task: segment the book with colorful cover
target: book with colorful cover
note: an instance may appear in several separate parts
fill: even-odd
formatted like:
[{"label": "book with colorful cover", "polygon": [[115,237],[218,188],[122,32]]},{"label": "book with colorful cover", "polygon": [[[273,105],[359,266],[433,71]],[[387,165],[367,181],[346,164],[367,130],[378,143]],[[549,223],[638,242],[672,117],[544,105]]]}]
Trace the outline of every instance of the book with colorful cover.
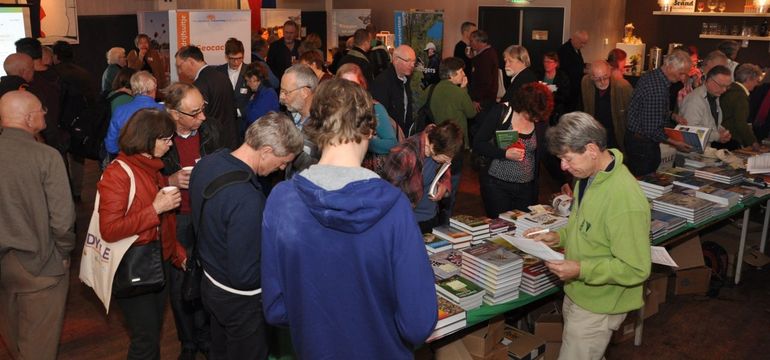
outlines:
[{"label": "book with colorful cover", "polygon": [[434,274],[437,279],[446,279],[456,275],[459,275],[462,264],[462,253],[459,251],[450,249],[434,254],[429,257]]},{"label": "book with colorful cover", "polygon": [[505,150],[513,146],[517,143],[518,139],[518,132],[514,130],[497,130],[495,133],[496,142],[499,148]]},{"label": "book with colorful cover", "polygon": [[639,180],[640,184],[644,186],[648,186],[652,188],[659,189],[671,189],[673,186],[673,177],[669,175],[662,173],[655,172],[647,175],[642,176]]},{"label": "book with colorful cover", "polygon": [[528,213],[520,210],[512,210],[499,214],[498,218],[514,223],[519,219],[526,215]]},{"label": "book with colorful cover", "polygon": [[442,251],[447,250],[452,248],[452,243],[445,239],[443,239],[434,234],[430,233],[424,233],[423,237],[426,249],[431,253],[437,253]]},{"label": "book with colorful cover", "polygon": [[447,240],[452,243],[458,243],[470,241],[472,239],[472,235],[467,232],[448,225],[443,225],[433,228],[432,233],[443,239]]},{"label": "book with colorful cover", "polygon": [[473,282],[459,275],[455,275],[447,279],[437,280],[435,285],[438,291],[449,299],[457,303],[461,302],[464,299],[476,296],[482,296],[484,290],[479,286]]},{"label": "book with colorful cover", "polygon": [[438,303],[438,320],[435,329],[439,329],[446,326],[466,318],[466,312],[459,306],[453,303],[447,299],[442,296],[438,295],[437,297]]},{"label": "book with colorful cover", "polygon": [[460,215],[455,215],[450,218],[450,225],[454,225],[459,228],[473,232],[484,230],[489,228],[490,219],[482,216]]},{"label": "book with colorful cover", "polygon": [[683,142],[691,146],[692,146],[694,152],[703,153],[704,149],[704,144],[702,144],[697,133],[684,130],[677,128],[664,128],[665,133],[667,137],[671,139],[679,142]]},{"label": "book with colorful cover", "polygon": [[485,242],[483,244],[469,248],[463,250],[464,256],[467,256],[482,264],[486,267],[499,271],[516,267],[523,262],[522,258],[518,255],[492,242]]}]

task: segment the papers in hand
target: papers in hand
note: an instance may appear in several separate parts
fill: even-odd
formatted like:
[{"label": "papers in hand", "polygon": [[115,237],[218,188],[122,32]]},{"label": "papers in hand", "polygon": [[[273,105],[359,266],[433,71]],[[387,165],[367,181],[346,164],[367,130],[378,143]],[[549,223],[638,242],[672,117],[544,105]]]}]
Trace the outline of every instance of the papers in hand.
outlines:
[{"label": "papers in hand", "polygon": [[656,246],[651,246],[651,262],[654,263],[674,267],[679,267],[664,247]]},{"label": "papers in hand", "polygon": [[442,164],[442,165],[439,169],[435,177],[431,183],[428,194],[429,196],[433,197],[437,195],[438,185],[438,183],[441,178],[451,165],[451,162],[449,162]]},{"label": "papers in hand", "polygon": [[513,236],[506,234],[501,234],[501,237],[519,249],[531,255],[546,261],[560,260],[564,260],[564,255],[551,249],[549,246],[541,242],[531,239],[519,236]]}]

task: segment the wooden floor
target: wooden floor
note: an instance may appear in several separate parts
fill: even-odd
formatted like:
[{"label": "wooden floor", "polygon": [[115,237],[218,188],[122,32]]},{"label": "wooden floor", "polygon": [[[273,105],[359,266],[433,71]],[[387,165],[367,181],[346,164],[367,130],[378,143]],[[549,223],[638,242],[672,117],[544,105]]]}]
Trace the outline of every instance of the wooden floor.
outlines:
[{"label": "wooden floor", "polygon": [[[659,313],[646,321],[643,347],[636,347],[630,342],[609,346],[607,359],[768,359],[770,352],[770,271],[747,268],[741,285],[724,289],[716,299],[694,296],[669,297],[667,303],[663,304]],[[70,289],[59,355],[60,359],[84,360],[97,359],[125,359],[128,343],[128,337],[120,311],[113,306],[109,315],[105,314],[104,308],[90,289],[82,285],[76,277],[84,236],[93,206],[95,186],[98,176],[95,163],[88,162],[81,203],[77,205],[78,246],[73,253],[73,262]],[[483,215],[476,173],[467,166],[464,170],[456,208],[463,213]],[[180,349],[170,309],[167,306],[161,346],[162,359],[176,359]],[[541,189],[556,190],[559,184],[552,183],[547,176],[543,176]],[[0,341],[0,360],[11,359]],[[550,191],[541,191],[541,201],[547,200]],[[751,232],[749,237],[758,238],[759,232]]]}]

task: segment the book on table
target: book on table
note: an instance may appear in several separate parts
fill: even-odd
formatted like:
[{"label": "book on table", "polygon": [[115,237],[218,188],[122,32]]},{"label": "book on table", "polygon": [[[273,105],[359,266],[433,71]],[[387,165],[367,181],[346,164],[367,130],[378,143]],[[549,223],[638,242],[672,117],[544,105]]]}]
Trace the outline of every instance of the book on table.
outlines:
[{"label": "book on table", "polygon": [[438,184],[443,175],[447,172],[451,165],[451,162],[446,162],[448,163],[443,163],[437,172],[437,173],[430,185],[428,193],[429,196],[436,196],[437,194],[438,188]]},{"label": "book on table", "polygon": [[447,250],[452,248],[452,243],[445,239],[443,239],[434,234],[430,233],[424,233],[423,237],[426,249],[430,253],[437,253],[442,251]]},{"label": "book on table", "polygon": [[432,229],[432,233],[443,239],[447,240],[453,244],[465,242],[469,242],[474,237],[469,233],[467,232],[448,225],[441,225]]},{"label": "book on table", "polygon": [[489,218],[481,216],[461,215],[455,215],[450,218],[450,225],[468,232],[472,234],[477,234],[481,232],[488,231],[491,220]]},{"label": "book on table", "polygon": [[674,128],[665,128],[664,130],[667,136],[673,140],[683,142],[691,146],[695,152],[702,153],[707,146],[708,141],[711,130],[710,128],[685,125],[678,125]]},{"label": "book on table", "polygon": [[438,307],[438,320],[435,329],[442,328],[452,324],[458,321],[466,319],[467,316],[465,311],[459,306],[440,295],[437,295]]},{"label": "book on table", "polygon": [[724,206],[731,207],[737,204],[740,198],[739,194],[734,192],[712,186],[707,185],[699,189],[696,193],[696,197],[710,201]]},{"label": "book on table", "polygon": [[459,275],[462,264],[462,253],[456,250],[450,249],[429,256],[434,275],[437,279],[446,279],[456,275]]},{"label": "book on table", "polygon": [[519,255],[496,244],[491,242],[484,242],[483,244],[469,248],[463,250],[463,256],[472,261],[479,263],[485,267],[493,270],[499,272],[515,268],[523,263],[522,259]]},{"label": "book on table", "polygon": [[473,282],[461,276],[456,275],[449,278],[436,281],[436,288],[439,293],[445,296],[450,300],[461,305],[461,307],[466,300],[471,300],[482,297],[485,291],[479,286]]},{"label": "book on table", "polygon": [[518,136],[518,132],[514,130],[497,130],[495,133],[495,139],[497,144],[499,148],[505,150],[511,147],[516,144],[519,138]]}]

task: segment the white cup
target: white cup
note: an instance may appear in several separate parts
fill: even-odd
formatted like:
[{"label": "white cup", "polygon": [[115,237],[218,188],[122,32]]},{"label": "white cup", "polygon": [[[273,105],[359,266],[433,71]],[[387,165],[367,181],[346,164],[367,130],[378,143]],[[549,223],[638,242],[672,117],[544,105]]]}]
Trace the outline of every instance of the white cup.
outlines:
[{"label": "white cup", "polygon": [[167,186],[160,189],[165,193],[169,193],[173,192],[179,189],[175,186]]},{"label": "white cup", "polygon": [[191,172],[193,170],[194,166],[184,166],[186,167],[182,167],[182,170],[189,172]]}]

